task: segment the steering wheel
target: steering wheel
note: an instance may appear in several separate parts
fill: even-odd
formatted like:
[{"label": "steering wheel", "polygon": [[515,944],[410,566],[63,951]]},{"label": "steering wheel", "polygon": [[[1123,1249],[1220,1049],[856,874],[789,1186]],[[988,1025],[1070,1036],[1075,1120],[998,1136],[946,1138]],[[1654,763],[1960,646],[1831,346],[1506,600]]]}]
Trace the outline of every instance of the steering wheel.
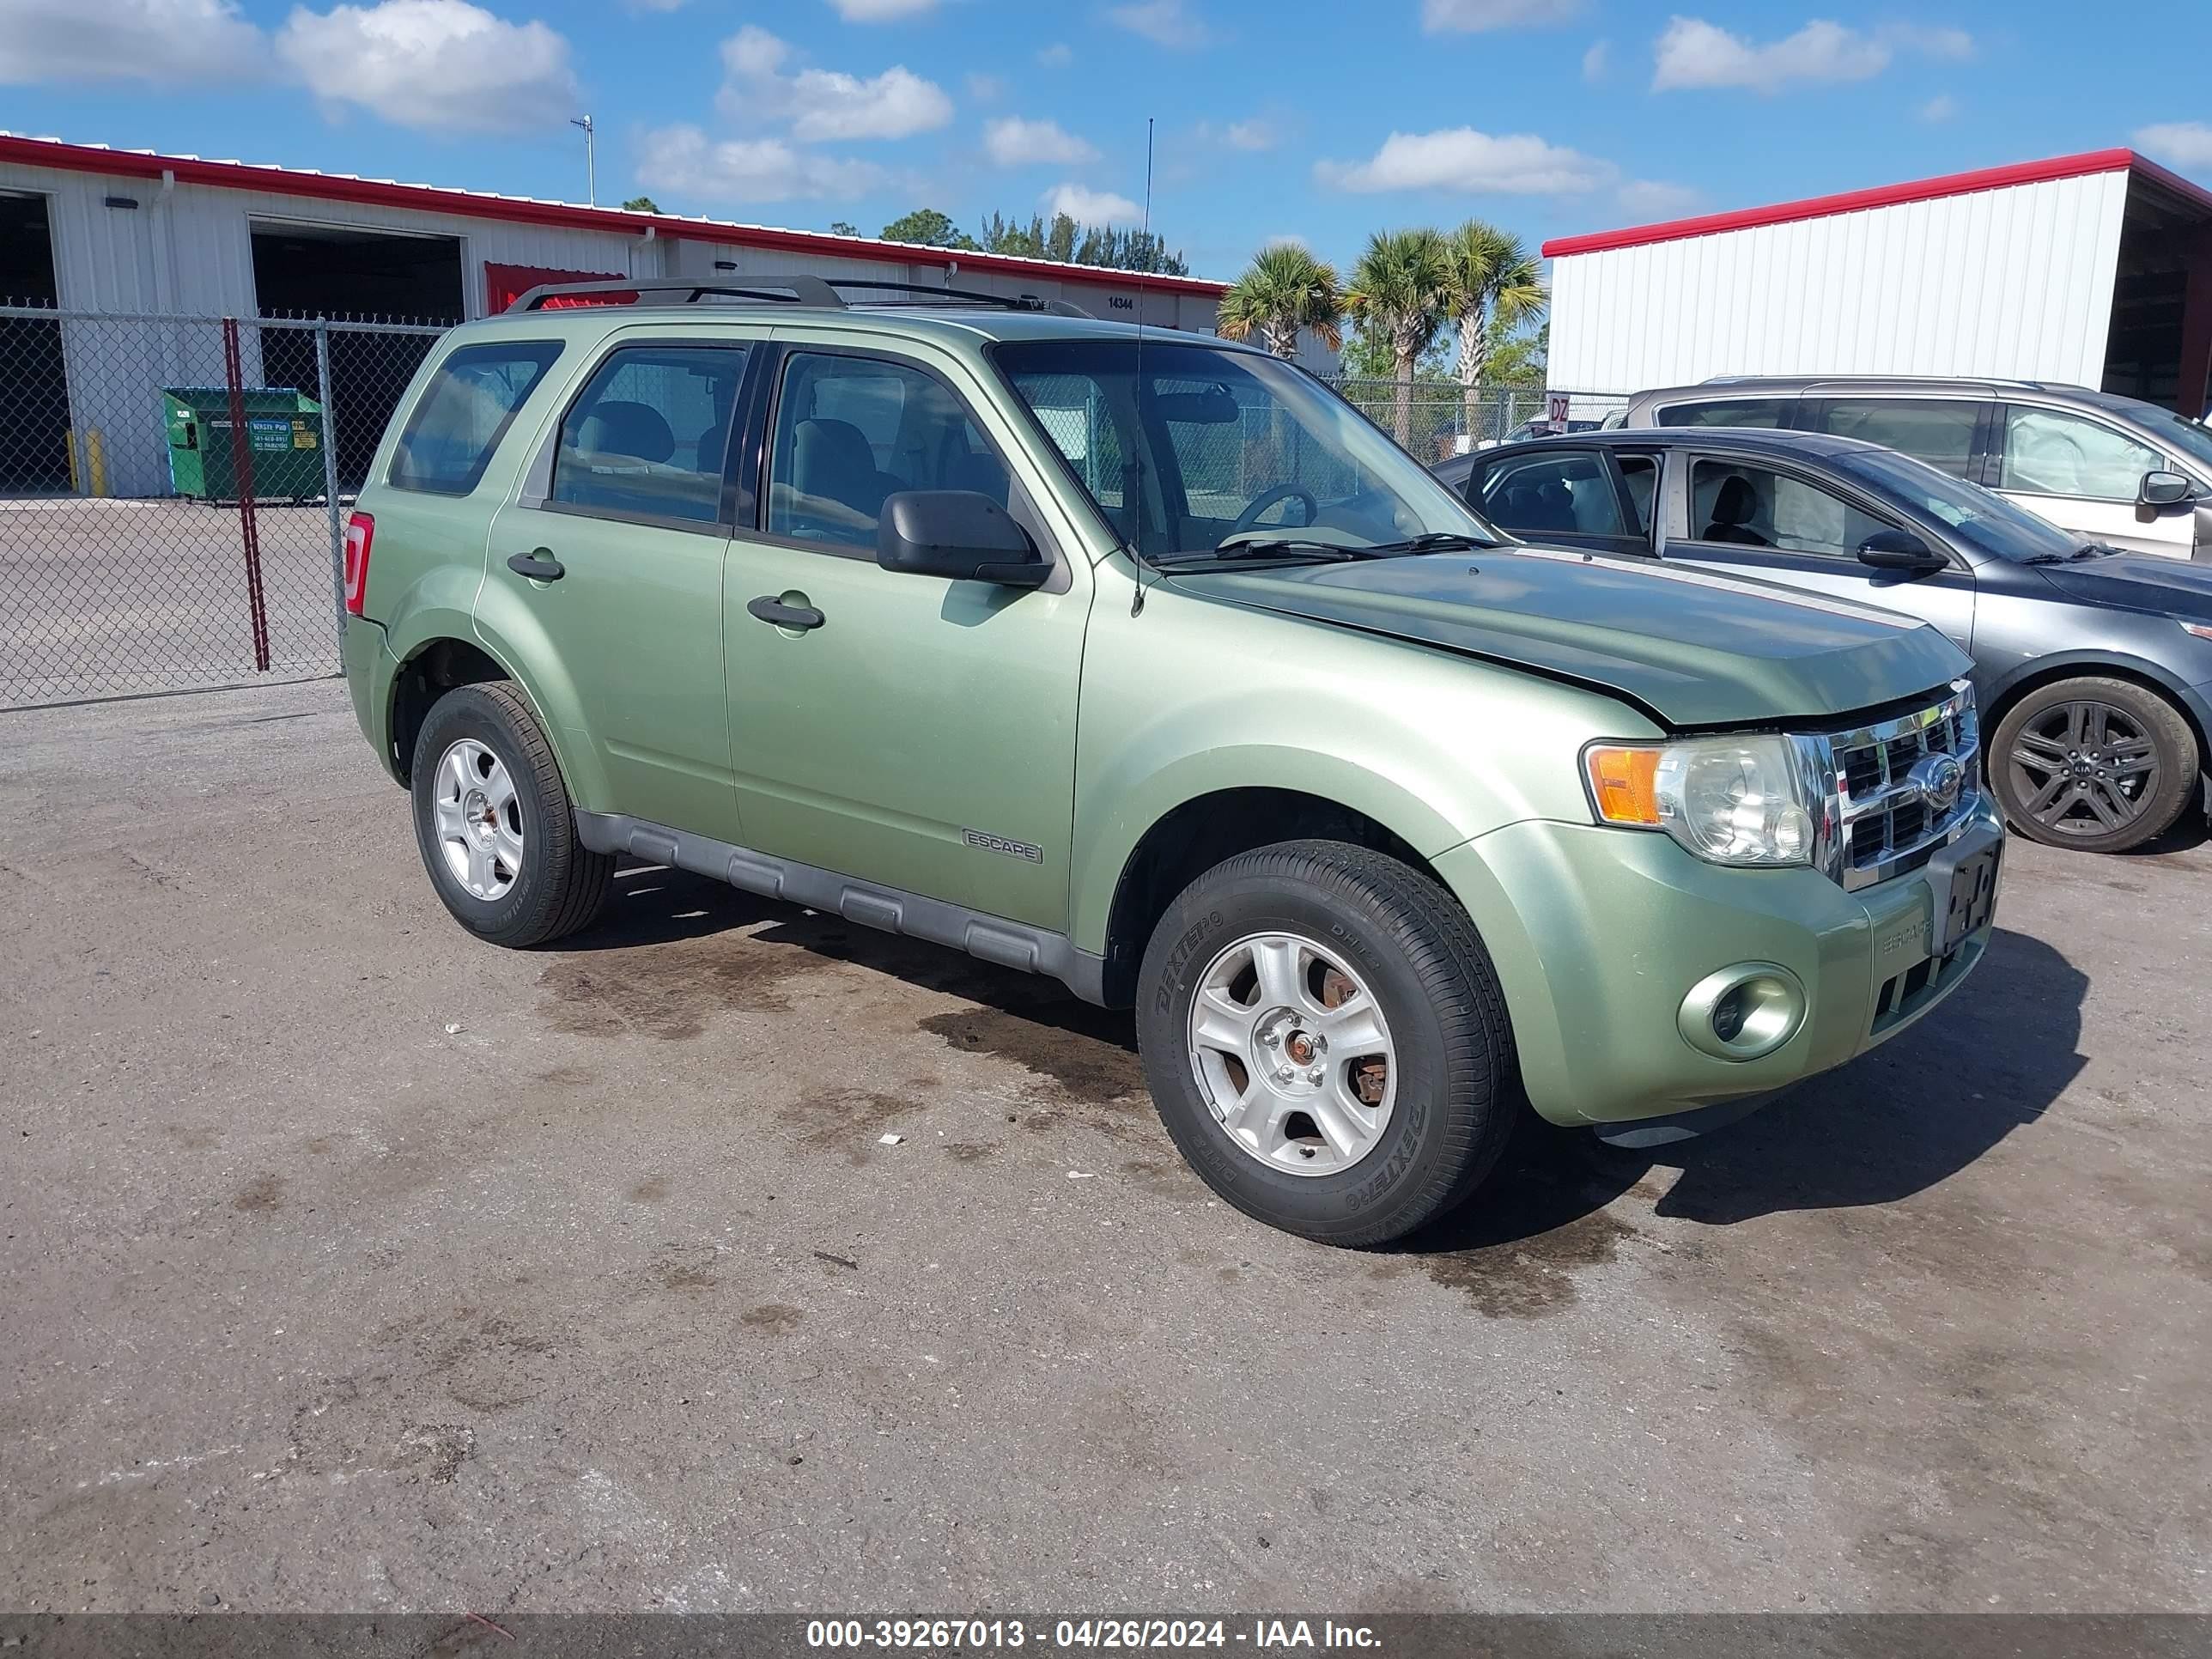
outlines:
[{"label": "steering wheel", "polygon": [[1255,496],[1243,510],[1226,535],[1232,537],[1254,528],[1257,520],[1268,508],[1283,501],[1296,499],[1301,501],[1304,507],[1304,526],[1311,526],[1317,516],[1318,507],[1316,500],[1308,490],[1293,484],[1282,484],[1270,489]]}]

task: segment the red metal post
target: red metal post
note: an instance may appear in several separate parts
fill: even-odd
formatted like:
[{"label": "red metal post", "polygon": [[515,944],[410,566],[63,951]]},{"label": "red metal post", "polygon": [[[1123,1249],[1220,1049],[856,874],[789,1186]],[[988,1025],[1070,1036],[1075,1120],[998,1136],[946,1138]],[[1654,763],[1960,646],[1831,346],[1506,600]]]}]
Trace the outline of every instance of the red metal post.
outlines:
[{"label": "red metal post", "polygon": [[258,534],[251,439],[244,402],[241,365],[237,319],[226,317],[222,325],[234,469],[239,495],[241,535],[246,563],[256,671],[266,672],[270,665],[269,635]]}]

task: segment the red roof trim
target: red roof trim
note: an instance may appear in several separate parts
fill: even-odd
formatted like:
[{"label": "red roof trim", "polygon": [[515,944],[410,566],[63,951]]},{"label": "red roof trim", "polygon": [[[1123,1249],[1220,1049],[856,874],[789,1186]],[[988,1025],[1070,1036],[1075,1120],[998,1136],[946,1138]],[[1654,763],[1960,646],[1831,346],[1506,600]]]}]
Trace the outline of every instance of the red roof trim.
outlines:
[{"label": "red roof trim", "polygon": [[1542,245],[1542,256],[1551,258],[1637,246],[2014,186],[2130,169],[2142,169],[2212,205],[2212,196],[2125,149],[2113,149],[1948,175],[1927,179],[1614,231],[1554,239]]},{"label": "red roof trim", "polygon": [[178,182],[233,190],[259,190],[351,204],[401,208],[562,228],[655,234],[696,240],[846,258],[878,258],[1103,286],[1146,289],[1217,297],[1226,291],[1226,283],[1198,278],[1073,266],[1054,262],[716,221],[589,207],[267,166],[164,155],[0,134],[0,161],[109,176],[157,179],[172,173]]}]

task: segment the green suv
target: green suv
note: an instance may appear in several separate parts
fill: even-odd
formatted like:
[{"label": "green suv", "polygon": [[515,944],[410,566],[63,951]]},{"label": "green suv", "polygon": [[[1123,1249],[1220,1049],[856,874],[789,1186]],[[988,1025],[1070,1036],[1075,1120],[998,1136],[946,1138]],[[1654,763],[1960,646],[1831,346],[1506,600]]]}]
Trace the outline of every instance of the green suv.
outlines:
[{"label": "green suv", "polygon": [[960,949],[1134,1012],[1147,1081],[1166,1127],[1205,1181],[1255,1217],[1320,1241],[1368,1246],[1403,1236],[1477,1188],[1521,1112],[1598,1127],[1729,1109],[1854,1057],[1924,1014],[1973,969],[1989,937],[2002,832],[1984,793],[1968,659],[1935,629],[1889,614],[1699,572],[1627,566],[1503,537],[1315,379],[1269,355],[1200,337],[1092,321],[1059,305],[946,294],[848,304],[858,285],[801,278],[769,289],[683,289],[676,303],[576,305],[606,295],[540,292],[441,341],[399,405],[349,526],[344,663],[359,724],[411,802],[429,878],[459,922],[494,944],[543,945],[591,922],[624,854]]}]

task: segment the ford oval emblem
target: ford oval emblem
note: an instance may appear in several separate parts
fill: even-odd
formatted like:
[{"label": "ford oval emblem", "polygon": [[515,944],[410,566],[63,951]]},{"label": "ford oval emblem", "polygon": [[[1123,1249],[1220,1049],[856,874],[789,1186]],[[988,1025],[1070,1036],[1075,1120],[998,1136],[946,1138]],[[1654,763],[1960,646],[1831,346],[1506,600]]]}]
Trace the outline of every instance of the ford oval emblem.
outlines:
[{"label": "ford oval emblem", "polygon": [[1924,757],[1911,768],[1907,780],[1917,787],[1935,816],[1947,815],[1957,805],[1965,785],[1965,770],[1957,758],[1946,753]]}]

